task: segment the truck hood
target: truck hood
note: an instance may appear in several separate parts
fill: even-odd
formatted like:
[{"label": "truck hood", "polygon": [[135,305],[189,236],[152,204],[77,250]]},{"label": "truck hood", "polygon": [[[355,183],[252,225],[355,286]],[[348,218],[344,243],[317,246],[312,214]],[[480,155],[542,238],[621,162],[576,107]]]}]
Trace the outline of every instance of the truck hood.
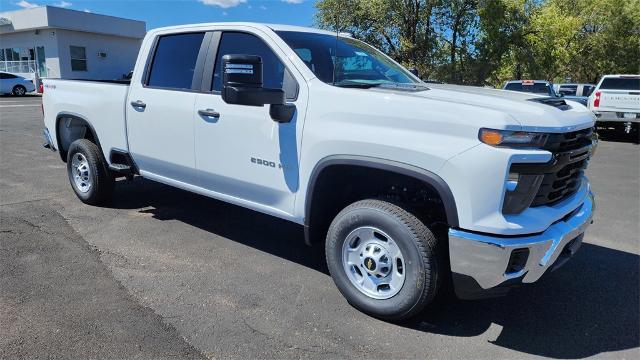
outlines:
[{"label": "truck hood", "polygon": [[427,84],[430,90],[413,92],[379,88],[372,88],[373,91],[392,91],[397,95],[401,95],[417,98],[422,98],[451,103],[482,108],[501,112],[512,118],[517,125],[508,127],[513,130],[555,132],[564,132],[577,130],[593,126],[595,119],[594,115],[580,103],[568,99],[556,98],[552,100],[562,100],[567,106],[557,106],[539,101],[549,97],[525,93],[477,87],[442,84]]}]

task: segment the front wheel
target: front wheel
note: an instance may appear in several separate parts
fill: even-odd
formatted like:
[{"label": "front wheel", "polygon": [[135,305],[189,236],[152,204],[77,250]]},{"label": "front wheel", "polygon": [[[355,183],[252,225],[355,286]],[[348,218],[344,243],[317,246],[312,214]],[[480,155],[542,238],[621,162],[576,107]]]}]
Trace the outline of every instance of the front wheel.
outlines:
[{"label": "front wheel", "polygon": [[395,321],[406,319],[417,314],[434,299],[440,284],[443,270],[437,251],[437,240],[433,233],[415,216],[398,206],[381,200],[362,200],[349,206],[339,213],[333,221],[327,234],[326,249],[327,265],[337,287],[350,304],[364,312],[380,318]]},{"label": "front wheel", "polygon": [[82,202],[92,205],[99,205],[105,203],[111,198],[115,183],[115,181],[101,152],[97,145],[86,139],[80,139],[75,141],[70,145],[67,156],[67,164],[68,176],[72,187],[77,196]]}]

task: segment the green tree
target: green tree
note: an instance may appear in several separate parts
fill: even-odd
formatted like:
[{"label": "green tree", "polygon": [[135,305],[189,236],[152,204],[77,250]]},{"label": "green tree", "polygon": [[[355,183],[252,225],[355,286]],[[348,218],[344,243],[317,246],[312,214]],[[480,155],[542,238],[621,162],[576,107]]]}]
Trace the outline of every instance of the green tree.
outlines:
[{"label": "green tree", "polygon": [[316,4],[318,11],[316,15],[316,22],[320,27],[337,31],[349,32],[356,38],[363,40],[379,48],[398,61],[409,67],[415,67],[424,75],[432,69],[433,55],[435,44],[435,35],[433,31],[433,11],[438,0],[319,0]]},{"label": "green tree", "polygon": [[640,73],[640,0],[317,0],[316,22],[320,27],[347,32],[381,49],[407,67],[416,67],[423,77],[433,77],[453,83],[500,86],[507,80],[525,78],[561,81],[567,78],[582,82],[595,82],[603,75],[609,73]]}]

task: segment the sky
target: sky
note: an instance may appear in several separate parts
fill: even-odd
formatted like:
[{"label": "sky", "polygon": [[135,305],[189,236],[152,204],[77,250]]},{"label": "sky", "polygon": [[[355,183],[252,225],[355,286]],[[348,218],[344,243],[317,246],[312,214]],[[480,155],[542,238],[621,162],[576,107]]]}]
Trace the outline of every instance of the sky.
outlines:
[{"label": "sky", "polygon": [[0,12],[17,10],[25,8],[48,5],[95,13],[145,21],[148,29],[173,25],[208,22],[235,21],[246,21],[309,26],[313,26],[315,9],[313,0],[0,0]]}]

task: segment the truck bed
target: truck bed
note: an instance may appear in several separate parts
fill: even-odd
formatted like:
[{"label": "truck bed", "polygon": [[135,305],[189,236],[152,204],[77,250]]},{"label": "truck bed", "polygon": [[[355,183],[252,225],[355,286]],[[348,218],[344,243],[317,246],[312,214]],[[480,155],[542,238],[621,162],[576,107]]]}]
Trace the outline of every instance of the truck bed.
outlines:
[{"label": "truck bed", "polygon": [[96,134],[100,134],[99,140],[106,159],[109,159],[109,154],[112,149],[127,150],[125,109],[129,86],[128,81],[98,80],[74,80],[44,79],[43,107],[45,124],[52,136],[56,148],[65,151],[67,145],[65,139],[58,136],[59,127],[69,125],[69,119],[81,119],[87,122]]}]

